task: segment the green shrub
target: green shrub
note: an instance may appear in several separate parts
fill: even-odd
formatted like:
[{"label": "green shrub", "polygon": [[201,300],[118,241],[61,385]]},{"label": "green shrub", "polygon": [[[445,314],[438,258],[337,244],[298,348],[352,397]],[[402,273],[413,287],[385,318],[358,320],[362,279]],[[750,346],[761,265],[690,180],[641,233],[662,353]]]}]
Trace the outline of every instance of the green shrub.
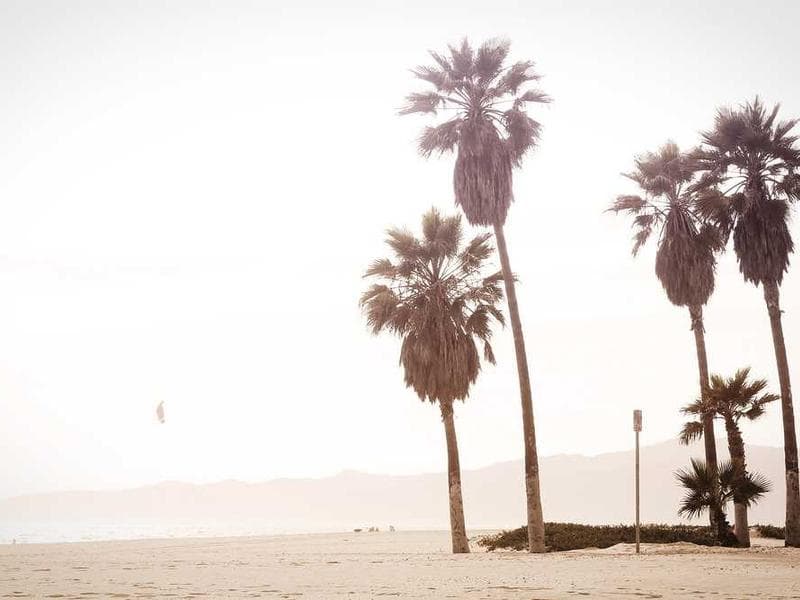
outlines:
[{"label": "green shrub", "polygon": [[[545,523],[545,545],[549,551],[561,551],[588,548],[606,548],[619,543],[635,543],[635,527],[628,525],[597,526],[568,523]],[[714,545],[714,540],[709,527],[677,525],[642,525],[640,538],[642,543],[660,543],[689,542],[701,545]],[[477,543],[490,551],[500,548],[519,550],[527,550],[527,530],[524,527],[482,537]]]},{"label": "green shrub", "polygon": [[755,525],[755,527],[760,533],[762,537],[780,539],[785,539],[785,528],[777,526],[769,525]]}]

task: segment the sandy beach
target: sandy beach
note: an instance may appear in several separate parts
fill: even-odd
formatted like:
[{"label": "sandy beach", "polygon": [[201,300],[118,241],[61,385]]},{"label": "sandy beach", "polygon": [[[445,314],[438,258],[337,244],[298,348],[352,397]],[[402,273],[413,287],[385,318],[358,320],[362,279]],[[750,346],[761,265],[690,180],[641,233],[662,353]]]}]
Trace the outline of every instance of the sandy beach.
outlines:
[{"label": "sandy beach", "polygon": [[780,547],[773,542],[747,550],[701,548],[690,544],[645,545],[641,556],[634,555],[630,544],[606,549],[535,555],[513,552],[485,553],[473,544],[473,554],[456,556],[448,553],[448,532],[381,532],[279,536],[271,537],[150,540],[59,544],[23,544],[0,546],[0,598],[291,598],[363,600],[386,597],[411,598],[542,599],[583,597],[598,598],[800,598],[800,550]]}]

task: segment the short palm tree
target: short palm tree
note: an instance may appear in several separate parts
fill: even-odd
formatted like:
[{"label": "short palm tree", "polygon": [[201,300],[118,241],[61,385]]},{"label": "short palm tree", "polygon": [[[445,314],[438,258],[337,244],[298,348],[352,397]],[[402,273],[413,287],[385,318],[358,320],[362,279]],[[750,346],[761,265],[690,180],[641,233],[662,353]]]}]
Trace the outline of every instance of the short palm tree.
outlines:
[{"label": "short palm tree", "polygon": [[740,483],[745,481],[747,473],[745,451],[739,421],[743,418],[753,421],[764,415],[766,405],[779,399],[777,395],[763,392],[767,386],[767,381],[763,379],[748,381],[750,367],[737,370],[733,377],[726,379],[719,375],[712,375],[709,392],[706,398],[699,398],[692,403],[682,408],[683,414],[695,418],[685,424],[680,437],[681,441],[686,444],[695,439],[702,437],[704,433],[703,423],[709,418],[719,417],[723,420],[727,435],[729,453],[735,474],[733,496],[736,534],[740,546],[749,547],[750,543],[746,498],[740,492]]},{"label": "short palm tree", "polygon": [[549,96],[528,86],[539,79],[530,60],[506,65],[510,43],[498,40],[487,41],[475,50],[465,38],[460,47],[449,47],[449,57],[431,51],[434,65],[414,68],[414,76],[434,86],[430,91],[410,94],[400,114],[425,113],[436,115],[441,111],[448,116],[447,120],[435,126],[425,128],[419,140],[419,151],[424,157],[456,151],[454,186],[455,202],[462,208],[470,224],[493,227],[500,257],[515,348],[522,406],[529,548],[530,552],[545,552],[544,523],[541,502],[538,460],[529,371],[515,288],[515,278],[511,268],[503,227],[513,196],[512,170],[521,165],[523,157],[537,144],[541,126],[525,112],[528,104],[550,102]]},{"label": "short palm tree", "polygon": [[781,318],[779,287],[789,264],[789,256],[793,251],[793,243],[788,227],[789,203],[800,198],[800,149],[797,144],[797,136],[790,134],[798,120],[777,121],[779,104],[769,112],[757,96],[755,100],[736,109],[724,108],[718,110],[713,129],[702,134],[703,146],[695,154],[696,168],[704,174],[697,188],[702,194],[698,209],[717,220],[726,233],[732,233],[734,250],[744,279],[762,287],[770,320],[780,386],[784,437],[786,484],[786,545],[800,547],[800,482],[798,478],[798,451],[788,363]]},{"label": "short palm tree", "polygon": [[713,521],[716,525],[718,542],[728,547],[738,545],[738,540],[732,533],[726,519],[725,505],[736,496],[748,506],[758,502],[761,497],[770,490],[770,483],[758,473],[746,473],[743,480],[737,478],[736,467],[729,461],[722,461],[715,470],[702,461],[691,459],[691,467],[686,470],[678,470],[675,475],[679,482],[687,491],[680,504],[678,514],[690,518],[699,517],[706,510],[716,513]]},{"label": "short palm tree", "polygon": [[503,299],[500,272],[484,276],[485,264],[493,252],[489,234],[481,234],[462,246],[462,228],[459,216],[443,217],[433,208],[422,219],[423,235],[420,239],[403,229],[389,229],[386,242],[395,254],[394,260],[384,258],[373,261],[364,277],[378,279],[362,296],[360,303],[373,334],[387,331],[401,337],[400,363],[404,370],[406,385],[414,390],[419,398],[439,405],[446,435],[452,548],[454,553],[470,552],[465,528],[458,449],[453,414],[454,401],[465,399],[481,368],[481,358],[493,364],[495,360],[490,342],[492,321],[503,324],[503,315],[497,306]]},{"label": "short palm tree", "polygon": [[[707,394],[709,377],[703,318],[703,309],[714,290],[716,261],[715,252],[721,248],[721,240],[716,228],[698,217],[694,210],[694,202],[692,161],[673,143],[669,141],[655,153],[650,152],[636,158],[634,171],[625,175],[641,189],[643,195],[620,195],[609,210],[617,213],[623,212],[633,217],[633,226],[635,230],[633,250],[634,257],[655,231],[658,235],[655,272],[669,299],[674,305],[688,307],[695,340],[701,398]],[[706,463],[713,469],[717,461],[713,418],[707,417],[703,421]],[[712,511],[709,518],[715,518]]]}]

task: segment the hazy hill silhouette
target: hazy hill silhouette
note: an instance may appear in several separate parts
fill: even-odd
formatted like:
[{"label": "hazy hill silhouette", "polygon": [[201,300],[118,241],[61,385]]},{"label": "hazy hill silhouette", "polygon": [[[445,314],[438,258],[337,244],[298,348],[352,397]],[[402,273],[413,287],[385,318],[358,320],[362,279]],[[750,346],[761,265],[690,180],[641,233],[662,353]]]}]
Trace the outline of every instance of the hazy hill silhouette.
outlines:
[{"label": "hazy hill silhouette", "polygon": [[[0,519],[8,522],[60,520],[148,518],[213,520],[264,519],[285,530],[344,529],[374,524],[385,527],[389,524],[404,528],[445,528],[449,525],[445,473],[398,476],[376,475],[346,470],[336,476],[317,479],[278,479],[260,483],[229,481],[200,485],[172,482],[119,491],[82,491],[29,495],[0,500]],[[629,522],[633,513],[633,452],[627,451],[594,456],[558,455],[541,459],[542,492],[546,520],[591,523]],[[522,461],[510,461],[463,473],[464,499],[468,528],[517,527],[525,521]],[[702,456],[700,443],[687,448],[671,441],[642,448],[642,519],[646,522],[682,522],[675,513],[682,491],[674,480],[673,471],[688,464],[689,456]],[[784,517],[783,451],[778,447],[748,446],[748,466],[769,477],[774,489],[751,513],[750,522],[782,524]],[[719,449],[727,447],[723,440],[718,441]]]}]

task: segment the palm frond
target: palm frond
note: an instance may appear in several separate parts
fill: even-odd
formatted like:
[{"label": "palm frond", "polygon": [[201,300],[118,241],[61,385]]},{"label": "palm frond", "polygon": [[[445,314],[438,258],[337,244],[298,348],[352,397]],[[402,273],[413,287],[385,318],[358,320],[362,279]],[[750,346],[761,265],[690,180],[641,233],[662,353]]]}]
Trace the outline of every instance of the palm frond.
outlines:
[{"label": "palm frond", "polygon": [[462,119],[457,117],[434,127],[425,127],[422,134],[419,139],[418,144],[419,151],[422,156],[427,157],[431,156],[435,151],[440,154],[453,151],[457,145],[460,137],[460,129],[462,125]]},{"label": "palm frond", "polygon": [[364,278],[376,276],[388,278],[391,278],[395,276],[397,272],[396,266],[387,258],[381,258],[373,261],[367,269],[363,276]]},{"label": "palm frond", "polygon": [[484,360],[493,365],[497,364],[496,363],[496,359],[491,345],[488,340],[484,342]]},{"label": "palm frond", "polygon": [[375,284],[362,295],[360,303],[365,310],[365,314],[368,325],[374,334],[378,333],[386,327],[391,321],[394,310],[398,307],[399,299],[395,293],[386,286]]},{"label": "palm frond", "polygon": [[634,244],[632,248],[632,252],[633,256],[636,256],[641,248],[647,241],[652,233],[653,229],[652,227],[645,227],[638,230],[633,236]]},{"label": "palm frond", "polygon": [[766,406],[771,403],[780,400],[780,396],[775,394],[765,394],[758,399],[753,400],[749,408],[742,413],[749,420],[756,420],[765,414]]},{"label": "palm frond", "polygon": [[424,249],[417,239],[407,230],[394,228],[386,232],[387,237],[386,242],[396,255],[403,260],[410,261],[416,261],[424,259],[425,255]]},{"label": "palm frond", "polygon": [[406,98],[406,104],[397,113],[401,115],[406,115],[416,113],[429,113],[436,114],[438,108],[442,106],[444,102],[443,96],[436,91],[427,92],[411,93]]},{"label": "palm frond", "polygon": [[513,198],[512,169],[514,161],[505,144],[497,137],[495,132],[489,131],[484,135],[480,134],[474,135],[471,143],[460,142],[454,172],[454,190],[456,202],[463,210],[469,222],[474,225],[491,226],[497,223],[503,224]]},{"label": "palm frond", "polygon": [[465,78],[472,75],[474,63],[474,52],[466,36],[462,41],[460,47],[448,46],[451,57],[450,63],[456,77]]},{"label": "palm frond", "polygon": [[612,205],[607,211],[618,213],[624,211],[636,215],[640,213],[644,208],[648,206],[648,202],[640,196],[636,195],[619,195]]},{"label": "palm frond", "polygon": [[726,238],[730,230],[731,222],[731,198],[719,192],[716,188],[704,189],[700,188],[694,197],[693,206],[699,217],[704,220],[715,224],[724,232]]},{"label": "palm frond", "polygon": [[699,421],[691,421],[685,423],[678,438],[682,444],[687,445],[691,442],[702,438],[703,434],[703,424]]},{"label": "palm frond", "polygon": [[486,85],[493,81],[502,71],[504,63],[508,55],[510,48],[510,41],[502,39],[488,40],[481,44],[476,54],[474,64],[474,69],[478,79],[481,84]]},{"label": "palm frond", "polygon": [[789,256],[795,249],[788,225],[789,206],[785,200],[772,200],[759,205],[756,209],[746,210],[737,218],[733,231],[733,246],[739,261],[740,270],[745,280],[757,284],[768,281],[777,281],[780,285],[789,265]]},{"label": "palm frond", "polygon": [[431,83],[438,92],[443,92],[448,93],[452,91],[453,83],[448,71],[438,66],[418,66],[411,71],[419,79]]},{"label": "palm frond", "polygon": [[494,251],[493,247],[488,241],[493,237],[488,232],[475,237],[465,245],[459,257],[465,270],[470,271],[479,267],[491,256]]},{"label": "palm frond", "polygon": [[477,307],[467,319],[464,327],[465,331],[482,339],[487,339],[491,337],[491,331],[490,327],[489,314],[486,309],[482,307]]},{"label": "palm frond", "polygon": [[752,472],[748,472],[743,479],[740,480],[737,485],[737,497],[744,500],[745,506],[750,506],[759,502],[763,497],[767,493],[772,489],[771,483],[763,474]]},{"label": "palm frond", "polygon": [[432,209],[423,216],[422,225],[424,240],[424,246],[428,248],[425,253],[428,258],[434,260],[439,260],[452,257],[459,248],[462,236],[461,221],[458,215],[443,217],[437,209]]},{"label": "palm frond", "polygon": [[497,97],[507,94],[517,94],[520,87],[529,82],[536,81],[541,78],[534,71],[534,65],[533,61],[520,61],[510,66],[500,78],[496,89],[494,93]]},{"label": "palm frond", "polygon": [[531,89],[526,91],[516,99],[516,103],[522,104],[527,102],[540,103],[548,103],[552,102],[552,98],[547,94],[541,90],[535,89]]},{"label": "palm frond", "polygon": [[687,490],[679,505],[678,514],[690,518],[698,517],[706,510],[715,506],[719,503],[719,498],[715,496],[715,478],[713,470],[708,467],[705,462],[693,458],[690,462],[690,468],[676,471],[675,476],[681,486]]},{"label": "palm frond", "polygon": [[535,146],[538,141],[541,129],[541,125],[518,108],[513,108],[504,112],[504,124],[508,135],[506,142],[508,145],[510,157],[515,165],[519,165],[521,160],[526,153]]},{"label": "palm frond", "polygon": [[683,415],[698,416],[702,417],[714,413],[714,407],[705,400],[699,397],[689,404],[682,407],[680,411]]}]

